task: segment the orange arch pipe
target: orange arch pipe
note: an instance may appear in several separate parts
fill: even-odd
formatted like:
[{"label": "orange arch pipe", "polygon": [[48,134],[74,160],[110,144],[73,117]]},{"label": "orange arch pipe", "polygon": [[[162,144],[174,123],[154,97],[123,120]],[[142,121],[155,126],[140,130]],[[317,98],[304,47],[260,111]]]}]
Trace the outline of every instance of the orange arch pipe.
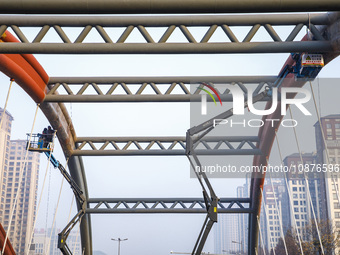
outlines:
[{"label": "orange arch pipe", "polygon": [[41,89],[31,76],[19,65],[14,61],[7,56],[7,54],[0,54],[0,71],[2,72],[11,78],[13,78],[16,82],[18,84],[31,96],[34,101],[38,103],[42,101],[43,100],[45,96],[45,92]]},{"label": "orange arch pipe", "polygon": [[[7,240],[6,246],[4,252],[4,254],[2,255],[15,255],[15,252],[9,240]],[[0,248],[2,251],[4,242],[5,241],[6,233],[3,227],[0,222]]]},{"label": "orange arch pipe", "polygon": [[[48,82],[49,77],[45,71],[33,55],[29,54],[0,54],[0,70],[5,74],[16,81],[16,83],[22,87],[31,97],[35,102],[39,103],[43,101],[45,97],[46,93],[46,86]],[[9,32],[7,31],[2,35],[1,40],[4,42],[20,42]]]},{"label": "orange arch pipe", "polygon": [[[48,83],[49,79],[49,77],[43,68],[40,64],[35,58],[32,54],[21,54],[21,55],[31,66],[37,73],[45,83],[46,84]],[[7,31],[6,34],[2,40],[5,42],[19,42],[12,34]],[[14,55],[18,55],[20,54],[16,54]],[[10,55],[9,53],[8,55]]]}]

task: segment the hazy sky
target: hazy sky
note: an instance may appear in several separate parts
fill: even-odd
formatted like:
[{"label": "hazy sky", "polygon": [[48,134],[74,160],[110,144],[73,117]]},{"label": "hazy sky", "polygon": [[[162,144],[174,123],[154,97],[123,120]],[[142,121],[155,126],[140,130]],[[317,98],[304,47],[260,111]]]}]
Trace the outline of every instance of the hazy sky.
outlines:
[{"label": "hazy sky", "polygon": [[[264,75],[277,75],[289,54],[255,54],[251,55],[233,54],[220,54],[216,55],[98,55],[94,56],[82,55],[35,55],[50,77],[61,76],[201,76]],[[201,197],[201,189],[197,180],[189,178],[189,166],[186,157],[90,157],[84,158],[90,197]],[[94,250],[100,250],[108,254],[116,254],[117,244],[109,239],[114,238],[130,238],[122,244],[122,254],[139,254],[144,255],[155,254],[164,255],[174,251],[191,252],[204,219],[205,215],[158,215],[92,215],[93,241]],[[138,103],[88,104],[66,103],[78,136],[184,136],[186,131],[190,126],[189,103]],[[21,89],[18,85],[14,84],[9,101],[8,110],[14,117],[12,139],[24,139],[31,129],[36,105]],[[50,167],[47,176],[47,183],[43,195],[43,200],[38,217],[37,228],[51,227],[62,177],[58,171]],[[338,89],[332,85],[319,86],[322,110],[323,114],[339,113]],[[57,228],[63,228],[67,223],[73,194],[65,182],[57,215]],[[212,179],[218,197],[236,197],[236,187],[244,183],[243,179]],[[313,110],[313,116],[307,119],[301,117],[306,126],[301,126],[298,130],[302,140],[307,142],[302,144],[302,150],[308,152],[315,150],[312,125],[317,120]],[[340,60],[336,59],[322,70],[320,77],[338,77]],[[9,83],[9,78],[0,73],[1,90],[0,97],[0,106],[3,107]],[[40,132],[48,123],[40,110],[33,132]],[[40,173],[40,190],[47,165],[47,161],[42,154]],[[213,230],[203,251],[213,252]],[[287,137],[293,135],[292,130],[283,130],[281,135],[283,147]],[[55,156],[63,163],[65,162],[60,146],[56,146]],[[267,36],[260,33],[255,40],[266,40]],[[277,163],[278,155],[274,150],[272,159]],[[244,28],[234,33],[247,34]],[[290,150],[283,149],[286,155],[293,152],[290,146]],[[240,160],[251,163],[251,158]],[[71,215],[75,214],[74,204]],[[31,38],[35,37],[32,31]]]}]

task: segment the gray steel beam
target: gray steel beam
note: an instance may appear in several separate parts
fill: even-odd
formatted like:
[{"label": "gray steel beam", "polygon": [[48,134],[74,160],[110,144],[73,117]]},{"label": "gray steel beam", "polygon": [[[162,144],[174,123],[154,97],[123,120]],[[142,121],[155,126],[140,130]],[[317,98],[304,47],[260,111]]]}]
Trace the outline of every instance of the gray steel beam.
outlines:
[{"label": "gray steel beam", "polygon": [[[130,209],[86,209],[86,214],[156,214],[154,213],[163,214],[206,214],[208,210],[204,209],[191,208],[179,209],[160,209],[162,208],[156,209],[144,209],[132,208]],[[252,209],[248,208],[226,208],[222,209],[217,209],[218,213],[229,213],[238,214],[245,213],[249,214],[253,212]]]},{"label": "gray steel beam", "polygon": [[[0,53],[25,53],[48,54],[177,54],[207,54],[230,53],[281,53],[310,51],[329,52],[333,50],[330,43],[316,27],[330,25],[330,17],[326,14],[318,14],[312,15],[298,14],[296,15],[235,15],[227,16],[223,15],[213,16],[209,15],[205,16],[200,15],[182,16],[153,16],[143,17],[133,16],[113,17],[115,16],[105,17],[95,16],[91,17],[61,16],[56,17],[44,16],[6,16],[0,17],[0,34],[10,27],[22,44],[4,41],[0,48]],[[304,26],[309,27],[314,41],[293,41]],[[252,42],[253,38],[261,26],[268,32],[270,40],[263,42]],[[250,31],[245,38],[238,38],[229,27],[250,27]],[[82,31],[74,42],[70,40],[65,29],[69,27],[80,27]],[[26,36],[23,27],[39,27],[40,30],[31,42],[27,39],[32,36]],[[108,28],[122,28],[123,32],[115,42],[110,36],[111,32],[104,30]],[[287,38],[281,38],[279,30],[274,30],[280,26],[291,26],[291,32]],[[165,28],[160,40],[156,39],[152,32],[147,30],[150,27],[156,27]],[[208,29],[204,36],[198,36],[189,32],[192,27]],[[135,43],[135,39],[131,37],[132,42],[127,43],[134,29],[145,41]],[[176,39],[176,43],[169,39],[176,28],[178,32],[182,34],[184,39]],[[43,42],[50,29],[55,30],[55,37],[48,43]],[[226,35],[216,37],[214,42],[209,41],[219,27]],[[92,29],[97,30],[88,37],[87,36]]]},{"label": "gray steel beam", "polygon": [[[91,214],[97,214],[138,213],[160,213],[164,214],[173,213],[206,213],[205,203],[203,198],[115,198],[92,198],[87,201],[91,207],[86,209],[86,213]],[[252,211],[249,207],[250,202],[251,202],[249,198],[221,198],[218,203],[218,213],[252,213]]]},{"label": "gray steel beam", "polygon": [[[50,89],[44,100],[44,102],[139,102],[180,102],[201,101],[201,90],[197,89],[197,84],[204,82],[215,84],[234,84],[234,86],[240,86],[242,90],[248,85],[258,84],[255,90],[257,93],[267,85],[272,85],[277,79],[277,77],[271,76],[259,76],[249,77],[232,76],[228,77],[124,77],[100,77],[96,78],[92,77],[85,78],[75,77],[59,77],[51,78],[48,85]],[[223,101],[232,101],[232,96],[225,88],[224,91],[219,91],[220,96]],[[154,93],[144,92],[147,87],[152,89]],[[195,90],[191,89],[190,85],[194,85]],[[262,101],[270,100],[269,96]],[[124,95],[120,89],[123,89]],[[208,100],[212,100],[210,97]]]},{"label": "gray steel beam", "polygon": [[[93,204],[102,202],[113,203],[125,202],[128,203],[135,203],[139,202],[152,203],[162,202],[167,203],[173,203],[177,202],[192,203],[197,202],[204,203],[204,199],[202,198],[89,198],[88,201],[89,204]],[[244,204],[250,204],[251,200],[250,198],[220,198],[219,203],[229,203],[236,202]]]},{"label": "gray steel beam", "polygon": [[[185,156],[185,137],[79,137],[76,139],[77,147],[72,153],[73,156]],[[234,137],[208,137],[200,140],[200,141],[195,148],[196,155],[260,155],[261,151],[254,144],[259,141],[257,137],[242,137],[236,136]]]},{"label": "gray steel beam", "polygon": [[[185,156],[185,150],[150,150],[146,151],[136,150],[127,150],[123,151],[111,150],[75,150],[72,152],[72,156]],[[258,149],[221,149],[217,150],[196,150],[196,155],[261,155],[261,151]]]},{"label": "gray steel beam", "polygon": [[[185,144],[186,138],[181,136],[163,137],[141,137],[137,136],[135,137],[77,137],[75,140],[76,143],[88,142],[97,143],[103,143],[108,141],[113,142],[169,142],[173,143],[174,142],[184,142]],[[226,141],[231,142],[239,142],[244,141],[259,142],[259,140],[257,136],[222,136],[224,137],[216,136],[211,136],[209,137],[205,137],[201,139],[201,141],[212,142]],[[195,139],[195,136],[192,138]]]},{"label": "gray steel beam", "polygon": [[312,14],[284,14],[240,15],[188,15],[184,16],[180,15],[172,16],[90,16],[45,16],[13,15],[0,16],[0,24],[10,27],[12,24],[21,27],[42,27],[46,25],[50,27],[56,26],[67,27],[81,27],[90,26],[94,27],[98,25],[104,27],[125,27],[132,26],[136,27],[141,25],[147,27],[166,27],[172,25],[178,26],[182,25],[187,26],[210,26],[214,24],[219,26],[223,25],[234,26],[252,26],[257,24],[262,25],[270,24],[280,26],[285,26],[301,24],[307,25],[311,24],[318,25],[326,25],[330,24],[328,15],[324,14]]},{"label": "gray steel beam", "polygon": [[250,42],[228,43],[141,43],[118,43],[114,44],[106,43],[27,43],[1,43],[0,53],[7,54],[208,54],[255,53],[271,53],[312,52],[318,52],[322,53],[327,52],[332,52],[333,50],[332,44],[328,41],[295,41],[291,42]]},{"label": "gray steel beam", "polygon": [[267,83],[274,82],[277,78],[277,76],[177,76],[173,77],[169,76],[154,76],[150,77],[146,76],[134,77],[50,77],[49,84],[63,83],[70,84],[83,84],[87,83],[106,84],[122,83],[129,84],[137,84],[148,83],[152,82],[158,84],[165,84],[178,83],[182,82],[186,84],[201,82],[225,83],[239,82],[246,83],[258,83],[263,82]]},{"label": "gray steel beam", "polygon": [[324,11],[340,11],[340,3],[336,0],[295,0],[297,1],[287,0],[276,1],[268,0],[245,0],[241,1],[237,0],[223,0],[215,1],[197,0],[193,1],[185,0],[174,0],[170,1],[158,0],[73,0],[32,0],[28,1],[24,0],[0,0],[0,12],[7,14],[16,14],[20,13],[25,14],[108,14],[129,13],[133,14],[144,13],[150,14],[159,13],[244,13],[249,12],[253,13],[260,12],[301,12]]},{"label": "gray steel beam", "polygon": [[[201,95],[47,95],[44,100],[44,102],[60,102],[67,103],[65,102],[80,103],[111,103],[118,102],[122,103],[127,102],[188,102],[192,101],[192,102],[196,101],[197,102],[201,100]],[[223,102],[231,102],[233,99],[232,95],[222,95],[220,97]],[[268,96],[261,101],[269,101],[270,99]],[[207,101],[212,101],[212,99],[208,97]]]}]

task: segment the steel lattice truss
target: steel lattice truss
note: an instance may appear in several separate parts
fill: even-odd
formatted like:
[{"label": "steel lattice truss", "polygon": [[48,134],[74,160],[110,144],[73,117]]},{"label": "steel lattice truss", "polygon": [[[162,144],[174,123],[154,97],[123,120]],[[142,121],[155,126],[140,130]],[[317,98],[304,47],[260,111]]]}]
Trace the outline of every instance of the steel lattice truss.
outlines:
[{"label": "steel lattice truss", "polygon": [[[0,48],[0,53],[29,53],[70,54],[74,53],[91,54],[131,54],[150,53],[154,54],[193,53],[252,53],[289,52],[302,52],[306,50],[321,52],[332,51],[331,43],[323,36],[321,25],[329,25],[329,17],[325,14],[296,14],[290,15],[282,14],[274,15],[243,15],[165,16],[110,16],[103,17],[93,16],[89,17],[65,16],[0,16],[0,35],[10,28],[22,43],[3,43]],[[297,37],[300,32],[304,32],[308,27],[312,41],[301,41]],[[255,41],[254,38],[260,29],[266,31],[268,37],[267,41]],[[250,29],[246,35],[240,35],[232,31],[236,27],[242,27]],[[291,29],[287,36],[278,28],[283,26]],[[76,38],[71,38],[71,34],[75,32],[74,28],[79,28],[80,32]],[[38,28],[38,32],[32,37],[32,31],[24,28]],[[195,32],[199,28],[207,31],[202,35]],[[49,37],[50,32],[55,35]],[[219,30],[219,36],[215,36]]]},{"label": "steel lattice truss", "polygon": [[[122,198],[118,199],[108,198],[90,198],[88,201],[90,207],[86,209],[86,213],[94,214],[97,213],[206,213],[206,206],[203,198]],[[249,208],[250,200],[249,198],[221,198],[218,203],[218,213],[252,213],[251,209]]]},{"label": "steel lattice truss", "polygon": [[[277,77],[271,76],[235,77],[100,77],[96,78],[90,77],[79,78],[73,77],[52,77],[49,82],[49,86],[50,90],[46,96],[44,102],[182,102],[197,101],[201,100],[200,94],[202,91],[196,88],[199,83],[204,82],[214,84],[231,84],[240,88],[247,95],[247,86],[254,86],[254,93],[258,93],[263,90],[266,86],[271,86]],[[219,93],[223,101],[232,101],[232,96],[229,90],[225,89]],[[190,85],[195,85],[195,89],[190,89]]]},{"label": "steel lattice truss", "polygon": [[[75,140],[78,145],[76,150],[73,151],[72,156],[104,156],[115,155],[144,156],[163,155],[185,155],[185,137],[79,137]],[[195,149],[198,155],[257,155],[262,153],[256,146],[256,142],[259,142],[259,138],[254,136],[246,137],[241,137],[234,136],[230,137],[210,137],[202,139],[196,146]]]},{"label": "steel lattice truss", "polygon": [[[0,53],[67,54],[205,54],[228,53],[252,53],[333,52],[331,34],[323,32],[332,25],[329,14],[277,14],[273,15],[228,15],[146,16],[24,16],[5,15],[0,17]],[[187,102],[200,95],[198,91],[192,92],[188,86],[194,82],[220,82],[212,79],[174,77],[170,78],[145,77],[127,78],[85,78],[52,78],[48,86],[50,90],[44,102]],[[79,156],[134,155],[185,155],[185,137],[74,137],[76,149],[72,151],[70,167],[76,180],[88,195],[84,168]],[[185,198],[91,198],[87,200],[86,217],[93,213],[207,213],[208,209],[204,199]],[[261,153],[256,145],[259,141],[258,137],[210,137],[203,140],[194,148],[196,153],[202,155],[252,155]],[[219,200],[216,207],[219,213],[250,213],[250,219],[257,219],[257,205],[261,203],[258,194],[253,194],[251,189],[251,198],[224,198]],[[202,1],[187,2],[186,6],[194,7],[192,13],[217,12],[233,7],[229,1]],[[49,13],[40,11],[46,9],[46,5],[41,5],[39,1],[30,1],[29,6],[21,1],[6,1],[7,5],[18,13],[28,13],[24,10],[29,7],[41,14]],[[84,254],[91,255],[91,223],[89,218],[82,221],[81,226],[82,242]],[[309,7],[318,5],[304,1],[279,1],[274,9],[280,11],[283,5],[287,10],[304,11],[306,3]],[[67,5],[69,14],[85,5],[79,2],[80,6],[75,6],[75,1],[68,1],[64,3],[57,1],[50,1],[49,8],[52,12],[62,14],[61,10]],[[257,246],[257,225],[250,221],[249,230],[249,254],[254,254]],[[152,6],[157,10],[165,10],[172,13],[174,9],[181,9],[181,13],[188,13],[182,4],[173,4],[172,9],[165,5],[166,1],[156,0],[161,6]],[[248,81],[237,79],[226,79],[219,83],[233,83],[246,93]],[[251,81],[257,85],[255,94],[274,81],[274,76],[265,80]],[[150,1],[144,1],[142,7],[129,5],[135,15],[137,10],[144,10],[139,13],[157,13],[142,8],[150,6]],[[3,42],[7,30],[16,35],[20,43]],[[233,1],[240,9],[252,12],[259,11],[253,6],[246,6],[238,1]],[[273,1],[259,1],[263,11],[269,11]],[[106,7],[93,0],[85,8]],[[315,10],[335,10],[335,4],[327,0],[327,8]],[[223,100],[232,99],[227,91],[220,91]],[[115,6],[97,11],[116,10],[121,13],[126,13]],[[108,5],[120,3],[128,1],[103,1]],[[238,32],[239,28],[248,31],[244,34]],[[307,30],[307,36],[304,41],[300,40]],[[207,8],[206,3],[213,4],[212,8]],[[300,8],[289,8],[295,4]],[[87,9],[80,13],[88,13]],[[0,12],[7,8],[1,8]]]}]

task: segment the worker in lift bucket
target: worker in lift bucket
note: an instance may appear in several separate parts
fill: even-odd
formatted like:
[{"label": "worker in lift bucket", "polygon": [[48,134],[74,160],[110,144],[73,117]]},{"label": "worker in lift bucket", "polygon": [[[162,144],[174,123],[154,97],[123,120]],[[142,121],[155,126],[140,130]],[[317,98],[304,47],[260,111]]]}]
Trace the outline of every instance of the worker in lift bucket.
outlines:
[{"label": "worker in lift bucket", "polygon": [[51,143],[53,142],[53,138],[55,131],[50,127],[52,126],[48,126],[48,128],[44,128],[44,129],[39,139],[38,143],[38,147],[41,148],[47,148],[51,147]]},{"label": "worker in lift bucket", "polygon": [[48,143],[52,143],[53,142],[53,138],[55,131],[50,127],[52,126],[48,126],[47,133],[47,139],[46,139]]},{"label": "worker in lift bucket", "polygon": [[[45,128],[44,129],[40,138],[41,138],[42,142],[42,146],[43,148],[47,148],[48,143],[47,138],[48,134],[48,130],[49,129]],[[39,149],[40,147],[41,142],[39,138]]]}]

